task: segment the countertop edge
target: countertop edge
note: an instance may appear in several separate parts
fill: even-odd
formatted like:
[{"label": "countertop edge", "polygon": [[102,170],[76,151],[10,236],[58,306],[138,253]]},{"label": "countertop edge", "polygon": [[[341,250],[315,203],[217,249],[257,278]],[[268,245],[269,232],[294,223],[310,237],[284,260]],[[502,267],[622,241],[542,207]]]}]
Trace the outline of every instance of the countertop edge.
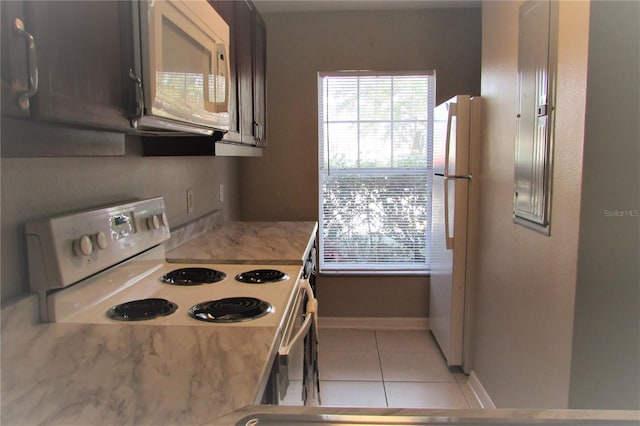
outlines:
[{"label": "countertop edge", "polygon": [[263,416],[267,419],[279,420],[281,425],[285,426],[290,421],[300,425],[300,421],[321,420],[316,424],[338,424],[330,421],[346,421],[350,417],[361,422],[368,419],[362,417],[374,417],[378,420],[387,420],[384,424],[511,424],[515,425],[544,424],[580,425],[585,423],[601,425],[634,425],[640,423],[640,411],[630,410],[587,410],[555,409],[427,409],[381,408],[329,407],[304,407],[251,405],[244,407],[217,419],[211,424],[217,426],[236,426],[242,420]]},{"label": "countertop edge", "polygon": [[181,263],[260,264],[276,265],[303,264],[317,234],[318,226],[317,221],[275,221],[271,222],[237,221],[223,223],[211,229],[204,225],[190,224],[194,229],[201,230],[205,228],[204,232],[181,232],[181,228],[172,231],[172,239],[177,239],[166,245],[166,258],[169,263]]}]

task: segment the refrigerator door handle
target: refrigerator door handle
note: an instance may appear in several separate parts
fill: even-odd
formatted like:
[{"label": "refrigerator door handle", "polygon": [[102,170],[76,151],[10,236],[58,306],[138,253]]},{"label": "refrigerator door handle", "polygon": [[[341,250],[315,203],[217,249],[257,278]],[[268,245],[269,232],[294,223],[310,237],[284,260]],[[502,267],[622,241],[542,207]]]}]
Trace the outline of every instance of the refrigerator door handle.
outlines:
[{"label": "refrigerator door handle", "polygon": [[445,154],[444,175],[447,176],[449,175],[449,168],[451,137],[452,123],[452,119],[456,114],[456,109],[457,103],[447,103],[448,110],[447,125],[446,131],[445,146]]},{"label": "refrigerator door handle", "polygon": [[444,206],[444,215],[445,237],[446,250],[452,250],[454,243],[454,236],[450,235],[449,216],[449,177],[445,176],[443,180],[444,186],[444,198],[443,202]]}]

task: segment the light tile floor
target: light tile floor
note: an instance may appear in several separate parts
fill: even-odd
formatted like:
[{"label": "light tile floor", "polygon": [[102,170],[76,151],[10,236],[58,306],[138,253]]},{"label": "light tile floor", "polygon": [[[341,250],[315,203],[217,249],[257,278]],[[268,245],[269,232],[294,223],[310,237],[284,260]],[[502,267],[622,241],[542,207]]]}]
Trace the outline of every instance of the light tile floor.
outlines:
[{"label": "light tile floor", "polygon": [[[466,386],[467,378],[464,374],[450,371],[429,330],[383,330],[322,328],[320,332],[319,355],[319,363],[322,406],[430,408],[476,408],[480,406]],[[300,383],[292,383],[292,391],[296,394]]]}]

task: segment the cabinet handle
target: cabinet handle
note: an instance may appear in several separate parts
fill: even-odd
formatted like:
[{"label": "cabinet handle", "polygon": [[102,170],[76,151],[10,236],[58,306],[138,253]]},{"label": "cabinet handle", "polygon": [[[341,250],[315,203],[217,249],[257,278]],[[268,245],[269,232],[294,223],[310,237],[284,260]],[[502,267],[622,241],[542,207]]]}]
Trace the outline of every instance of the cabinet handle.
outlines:
[{"label": "cabinet handle", "polygon": [[265,134],[264,127],[258,122],[254,122],[254,135],[256,140],[260,142],[264,141],[265,139]]},{"label": "cabinet handle", "polygon": [[129,69],[129,78],[136,83],[136,106],[135,116],[132,118],[131,123],[133,128],[137,128],[138,122],[142,117],[144,113],[144,95],[142,83],[141,78],[136,75],[132,69]]},{"label": "cabinet handle", "polygon": [[261,131],[260,125],[258,122],[254,121],[253,125],[254,125],[254,136],[259,142],[262,138],[261,137],[260,131]]},{"label": "cabinet handle", "polygon": [[25,31],[23,21],[17,17],[14,22],[14,29],[17,33],[25,38],[28,43],[28,63],[29,85],[29,89],[19,94],[18,103],[21,109],[26,111],[29,110],[30,102],[30,98],[36,94],[38,89],[38,72],[36,50],[35,39],[31,33]]}]

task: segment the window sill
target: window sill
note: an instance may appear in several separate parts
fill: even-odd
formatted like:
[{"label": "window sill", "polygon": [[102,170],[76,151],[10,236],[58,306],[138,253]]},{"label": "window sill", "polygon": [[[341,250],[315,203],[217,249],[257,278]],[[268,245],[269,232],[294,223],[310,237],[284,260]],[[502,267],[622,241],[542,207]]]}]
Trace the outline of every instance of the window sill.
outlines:
[{"label": "window sill", "polygon": [[394,271],[380,270],[376,271],[370,270],[365,271],[363,270],[322,270],[318,272],[320,276],[329,276],[333,277],[340,276],[357,276],[361,277],[374,276],[382,276],[380,275],[389,276],[430,276],[430,271]]}]

